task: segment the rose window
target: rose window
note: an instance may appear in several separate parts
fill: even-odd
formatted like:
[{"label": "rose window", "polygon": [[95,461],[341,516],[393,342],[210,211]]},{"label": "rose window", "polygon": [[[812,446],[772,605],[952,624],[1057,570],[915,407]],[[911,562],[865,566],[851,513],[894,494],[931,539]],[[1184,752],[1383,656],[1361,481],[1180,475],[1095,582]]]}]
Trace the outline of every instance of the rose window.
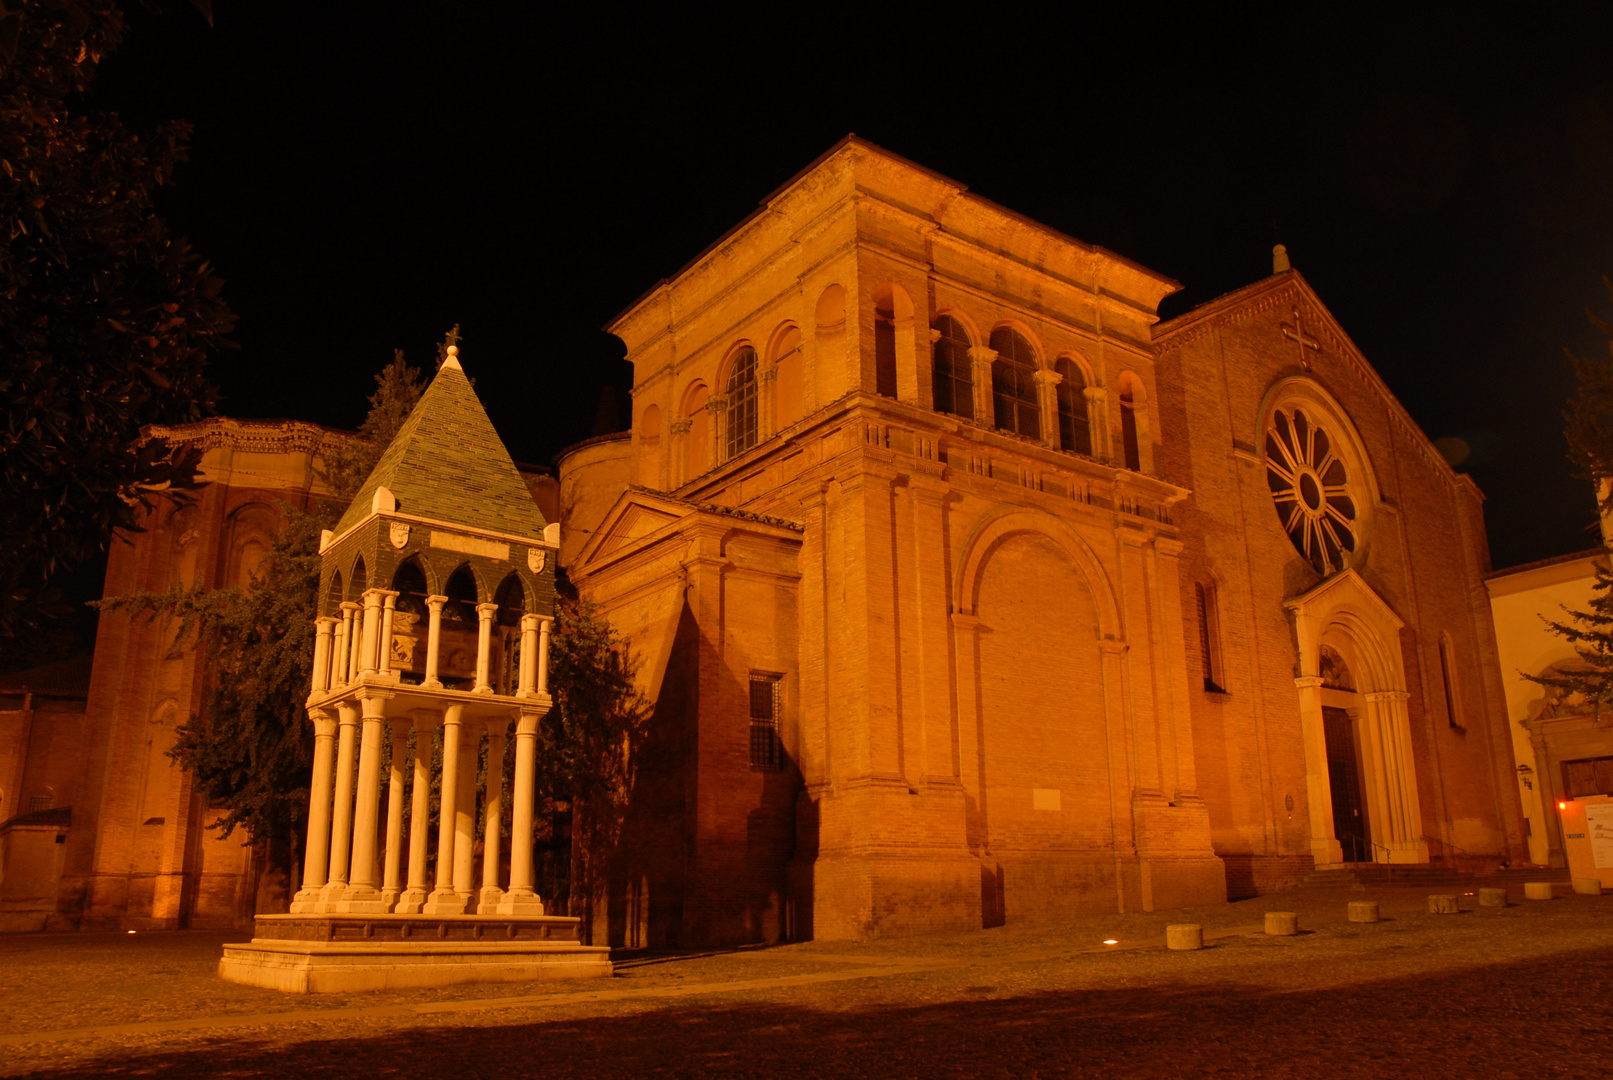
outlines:
[{"label": "rose window", "polygon": [[1332,438],[1299,408],[1275,411],[1265,444],[1269,486],[1281,525],[1298,551],[1324,576],[1343,568],[1357,547],[1357,506],[1349,491],[1350,478],[1344,461],[1335,453]]}]

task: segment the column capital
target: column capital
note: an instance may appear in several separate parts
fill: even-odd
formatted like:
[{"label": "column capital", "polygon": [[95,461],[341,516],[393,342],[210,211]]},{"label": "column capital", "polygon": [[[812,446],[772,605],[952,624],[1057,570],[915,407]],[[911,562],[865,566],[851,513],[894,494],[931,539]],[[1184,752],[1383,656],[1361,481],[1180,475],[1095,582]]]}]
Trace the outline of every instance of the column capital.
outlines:
[{"label": "column capital", "polygon": [[363,605],[355,601],[343,601],[339,606],[340,610],[346,612],[357,613],[363,610]]},{"label": "column capital", "polygon": [[449,598],[445,596],[432,595],[426,597],[426,602],[431,613],[440,613]]},{"label": "column capital", "polygon": [[707,402],[705,406],[706,411],[714,416],[725,411],[728,405],[728,401],[726,395],[714,395]]},{"label": "column capital", "polygon": [[323,633],[328,634],[333,632],[335,626],[342,621],[334,616],[320,616],[315,619],[317,633]]},{"label": "column capital", "polygon": [[1033,378],[1039,386],[1051,388],[1057,386],[1063,382],[1064,376],[1056,371],[1044,369],[1038,369],[1033,374]]},{"label": "column capital", "polygon": [[536,614],[523,614],[520,620],[520,627],[523,632],[530,630],[534,631],[538,630],[543,617]]},{"label": "column capital", "polygon": [[692,419],[686,418],[673,420],[668,427],[672,436],[679,437],[683,437],[688,435],[692,427]]},{"label": "column capital", "polygon": [[1087,386],[1082,393],[1088,402],[1103,402],[1107,400],[1108,394],[1106,389],[1100,386]]},{"label": "column capital", "polygon": [[967,351],[968,356],[976,366],[988,365],[998,358],[998,351],[984,346],[972,346]]},{"label": "column capital", "polygon": [[499,606],[494,603],[489,602],[476,605],[476,610],[479,618],[484,619],[491,620],[498,610]]},{"label": "column capital", "polygon": [[1301,690],[1312,689],[1320,689],[1324,683],[1324,679],[1319,676],[1304,676],[1294,679],[1295,687]]},{"label": "column capital", "polygon": [[337,718],[327,709],[310,710],[310,721],[314,724],[316,738],[332,738],[336,734]]}]

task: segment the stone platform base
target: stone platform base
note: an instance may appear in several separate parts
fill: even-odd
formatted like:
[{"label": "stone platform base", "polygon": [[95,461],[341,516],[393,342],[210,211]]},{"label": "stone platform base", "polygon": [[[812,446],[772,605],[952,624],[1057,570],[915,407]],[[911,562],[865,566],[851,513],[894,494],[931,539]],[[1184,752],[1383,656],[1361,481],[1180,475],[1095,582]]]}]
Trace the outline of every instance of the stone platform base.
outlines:
[{"label": "stone platform base", "polygon": [[369,916],[275,915],[256,917],[256,935],[250,943],[224,945],[218,974],[227,981],[298,993],[320,993],[429,987],[472,982],[507,982],[602,977],[613,974],[608,949],[579,943],[580,919],[560,917],[375,915]]}]

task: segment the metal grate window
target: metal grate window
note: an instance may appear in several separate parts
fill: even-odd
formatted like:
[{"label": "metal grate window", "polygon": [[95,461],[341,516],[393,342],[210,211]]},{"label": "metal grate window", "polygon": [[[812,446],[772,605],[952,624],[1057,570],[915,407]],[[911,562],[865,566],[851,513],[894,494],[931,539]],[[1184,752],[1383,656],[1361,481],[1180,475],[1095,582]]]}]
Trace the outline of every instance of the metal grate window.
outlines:
[{"label": "metal grate window", "polygon": [[781,767],[781,754],[778,733],[781,679],[778,675],[758,674],[750,678],[750,765],[754,768],[775,770]]},{"label": "metal grate window", "polygon": [[1090,426],[1085,395],[1085,383],[1082,371],[1072,360],[1065,358],[1058,361],[1055,370],[1063,377],[1056,390],[1061,449],[1087,455],[1091,454]]},{"label": "metal grate window", "polygon": [[726,457],[731,458],[754,447],[758,440],[757,363],[755,350],[747,346],[741,350],[735,360],[727,388],[727,426]]},{"label": "metal grate window", "polygon": [[970,343],[967,333],[958,321],[946,316],[940,316],[933,325],[939,335],[933,348],[934,368],[933,391],[935,410],[974,420],[972,361],[968,355]]},{"label": "metal grate window", "polygon": [[991,346],[999,354],[992,366],[995,427],[1032,439],[1041,438],[1041,416],[1034,375],[1038,367],[1033,348],[1025,338],[1010,328],[1001,326],[991,334]]}]

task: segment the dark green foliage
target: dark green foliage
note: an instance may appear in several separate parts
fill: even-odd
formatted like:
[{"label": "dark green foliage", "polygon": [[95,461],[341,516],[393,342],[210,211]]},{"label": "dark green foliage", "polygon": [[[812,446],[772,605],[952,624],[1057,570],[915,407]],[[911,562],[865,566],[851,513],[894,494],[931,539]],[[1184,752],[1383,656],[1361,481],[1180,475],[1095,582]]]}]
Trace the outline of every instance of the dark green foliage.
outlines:
[{"label": "dark green foliage", "polygon": [[338,498],[303,509],[280,504],[285,522],[249,587],[172,589],[163,594],[133,594],[101,601],[102,609],[179,620],[178,647],[195,647],[210,678],[202,712],[181,725],[171,757],[193,774],[203,795],[228,811],[219,824],[225,835],[241,826],[255,842],[300,836],[305,828],[313,734],[304,709],[311,683],[314,622],[317,615],[320,531],[334,523],[421,394],[420,374],[397,351],[392,362],[376,376],[377,388],[361,432],[366,439],[328,447],[326,480]]},{"label": "dark green foliage", "polygon": [[112,0],[9,0],[0,22],[0,53],[12,56],[0,68],[0,299],[0,551],[0,641],[62,613],[51,576],[104,550],[115,528],[133,529],[156,493],[191,486],[199,456],[194,450],[140,437],[144,425],[190,422],[212,411],[215,394],[202,375],[208,355],[223,346],[234,319],[219,295],[221,280],[154,212],[154,196],[186,154],[189,126],[171,122],[146,135],[128,131],[116,117],[87,113],[81,103],[100,61],[119,44],[125,24]]},{"label": "dark green foliage", "polygon": [[1593,704],[1598,720],[1605,705],[1613,704],[1613,570],[1598,562],[1589,611],[1581,611],[1564,608],[1569,620],[1561,622],[1545,619],[1550,631],[1572,644],[1583,666],[1578,670],[1559,671],[1544,675],[1520,674],[1529,681],[1564,690],[1567,695],[1579,695]]},{"label": "dark green foliage", "polygon": [[[1613,409],[1613,341],[1609,343],[1608,358],[1581,357],[1568,352],[1580,382],[1565,414],[1565,434],[1569,447],[1569,460],[1575,465],[1579,476],[1597,485],[1599,510],[1604,516],[1613,511]],[[1565,610],[1569,621],[1545,620],[1551,632],[1573,644],[1583,666],[1578,670],[1538,676],[1519,672],[1530,681],[1579,695],[1593,704],[1599,718],[1604,704],[1613,703],[1613,571],[1599,563],[1589,611]],[[1587,311],[1588,318],[1604,333],[1613,339],[1613,324]],[[1613,299],[1613,280],[1604,278],[1604,285]]]}]

